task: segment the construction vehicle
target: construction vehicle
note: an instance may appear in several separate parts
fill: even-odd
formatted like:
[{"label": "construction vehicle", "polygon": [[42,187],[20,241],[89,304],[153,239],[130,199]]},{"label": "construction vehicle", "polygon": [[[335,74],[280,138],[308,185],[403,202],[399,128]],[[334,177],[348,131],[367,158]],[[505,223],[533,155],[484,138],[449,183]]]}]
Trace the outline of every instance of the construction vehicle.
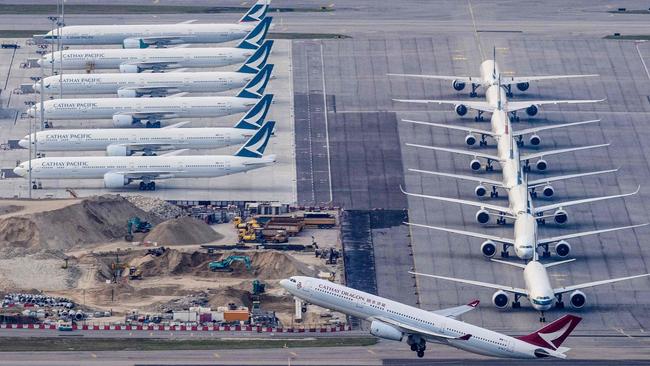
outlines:
[{"label": "construction vehicle", "polygon": [[288,236],[286,230],[268,229],[263,229],[261,228],[256,230],[255,234],[261,242],[284,243],[288,242]]},{"label": "construction vehicle", "polygon": [[254,279],[252,283],[252,294],[255,295],[259,295],[265,292],[265,287],[266,285],[257,279]]},{"label": "construction vehicle", "polygon": [[125,241],[133,241],[133,234],[139,232],[146,233],[151,230],[152,226],[149,222],[143,220],[136,216],[129,219],[127,223],[127,233],[125,236]]},{"label": "construction vehicle", "polygon": [[232,255],[220,261],[213,261],[208,263],[208,267],[211,271],[216,272],[232,272],[231,263],[238,261],[244,262],[246,269],[250,271],[252,269],[250,257],[246,256],[236,255]]},{"label": "construction vehicle", "polygon": [[137,280],[142,279],[142,271],[141,269],[134,266],[131,266],[129,269],[129,279],[132,280]]},{"label": "construction vehicle", "polygon": [[304,226],[304,222],[302,218],[288,217],[284,216],[272,217],[266,224],[265,229],[285,230],[288,236],[294,236],[298,234],[302,230]]},{"label": "construction vehicle", "polygon": [[304,221],[304,225],[308,227],[316,227],[322,229],[336,227],[336,217],[330,213],[318,212],[305,212],[303,217]]},{"label": "construction vehicle", "polygon": [[166,250],[167,249],[163,246],[161,247],[157,247],[148,249],[145,255],[151,255],[157,257],[158,257],[164,254]]},{"label": "construction vehicle", "polygon": [[326,260],[326,264],[329,264],[336,265],[339,257],[340,257],[340,252],[331,246],[330,248],[322,249],[317,249],[315,252],[315,256]]}]

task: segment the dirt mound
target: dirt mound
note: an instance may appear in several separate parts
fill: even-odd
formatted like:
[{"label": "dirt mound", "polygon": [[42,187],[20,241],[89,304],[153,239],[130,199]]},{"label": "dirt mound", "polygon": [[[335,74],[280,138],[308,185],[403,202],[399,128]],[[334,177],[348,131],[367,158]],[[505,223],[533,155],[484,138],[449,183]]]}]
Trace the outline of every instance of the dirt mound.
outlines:
[{"label": "dirt mound", "polygon": [[150,233],[145,238],[146,241],[156,242],[162,245],[179,245],[200,244],[212,242],[219,240],[224,236],[215,231],[208,225],[197,219],[188,217],[179,218],[168,220],[154,227]]},{"label": "dirt mound", "polygon": [[3,205],[1,206],[0,207],[0,215],[3,215],[19,211],[23,209],[24,208],[23,206],[13,205]]}]

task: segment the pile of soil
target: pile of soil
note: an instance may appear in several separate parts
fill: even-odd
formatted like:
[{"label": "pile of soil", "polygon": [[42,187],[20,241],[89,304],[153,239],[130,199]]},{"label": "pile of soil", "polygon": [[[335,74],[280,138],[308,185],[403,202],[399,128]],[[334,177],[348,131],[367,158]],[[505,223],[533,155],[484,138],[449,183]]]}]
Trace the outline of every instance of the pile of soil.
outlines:
[{"label": "pile of soil", "polygon": [[197,219],[188,217],[179,218],[168,220],[154,227],[151,231],[145,238],[145,241],[156,242],[160,245],[179,245],[202,244],[217,241],[224,237],[215,231],[207,224]]}]

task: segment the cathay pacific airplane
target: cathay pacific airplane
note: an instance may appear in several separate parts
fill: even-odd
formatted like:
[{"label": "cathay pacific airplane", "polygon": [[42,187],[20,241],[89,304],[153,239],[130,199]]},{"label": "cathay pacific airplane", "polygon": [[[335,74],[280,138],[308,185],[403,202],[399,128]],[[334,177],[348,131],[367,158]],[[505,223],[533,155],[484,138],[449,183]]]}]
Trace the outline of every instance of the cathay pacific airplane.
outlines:
[{"label": "cathay pacific airplane", "polygon": [[[179,150],[158,156],[61,157],[50,157],[34,159],[20,163],[14,170],[15,174],[24,177],[29,177],[29,170],[31,165],[31,178],[35,181],[43,179],[103,179],[105,188],[118,189],[140,180],[139,190],[155,190],[156,186],[155,180],[179,178],[210,178],[239,173],[272,165],[276,160],[275,155],[264,156],[264,152],[275,125],[272,120],[263,125],[233,156],[227,155],[201,155],[195,156],[177,155],[186,149]],[[36,182],[29,182],[37,187]]]},{"label": "cathay pacific airplane", "polygon": [[528,335],[514,337],[469,324],[455,318],[478,307],[478,300],[462,306],[432,311],[428,311],[320,279],[301,276],[295,276],[280,281],[280,285],[294,296],[306,302],[363,319],[370,322],[370,334],[381,338],[400,342],[405,339],[412,351],[416,352],[418,357],[423,357],[427,342],[437,343],[453,347],[473,353],[494,357],[521,359],[532,359],[552,357],[566,359],[566,352],[571,349],[561,346],[580,321],[580,317],[567,315]]},{"label": "cathay pacific airplane", "polygon": [[90,25],[66,26],[49,32],[43,37],[45,41],[54,42],[60,37],[64,45],[115,45],[120,44],[125,48],[146,48],[151,46],[160,47],[179,44],[198,43],[220,43],[243,38],[249,33],[254,24],[265,18],[271,0],[258,0],[239,21],[239,24],[197,24],[192,21],[171,24],[120,25]]},{"label": "cathay pacific airplane", "polygon": [[46,54],[38,61],[39,65],[53,65],[58,69],[81,69],[89,71],[96,69],[119,69],[120,72],[129,73],[141,72],[146,70],[157,71],[178,68],[208,68],[221,67],[245,62],[249,58],[257,62],[265,61],[270,51],[273,42],[265,40],[272,18],[268,17],[262,21],[235,47],[190,48],[186,47],[134,49],[72,49]]}]

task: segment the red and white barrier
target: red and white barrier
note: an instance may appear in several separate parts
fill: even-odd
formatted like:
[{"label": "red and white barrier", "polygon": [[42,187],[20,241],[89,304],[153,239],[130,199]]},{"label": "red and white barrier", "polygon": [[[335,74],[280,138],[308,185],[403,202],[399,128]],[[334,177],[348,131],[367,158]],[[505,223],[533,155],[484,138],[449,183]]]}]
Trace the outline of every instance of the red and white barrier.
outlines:
[{"label": "red and white barrier", "polygon": [[[244,326],[237,325],[235,326],[188,326],[182,325],[178,326],[160,325],[101,325],[85,324],[83,325],[73,325],[73,330],[96,331],[145,331],[149,332],[154,331],[166,331],[164,332],[177,331],[208,332],[246,332],[269,333],[329,333],[350,331],[352,327],[344,325],[327,327],[311,328],[278,328],[248,325]],[[0,324],[0,329],[33,329],[54,330],[58,328],[55,324]]]}]

